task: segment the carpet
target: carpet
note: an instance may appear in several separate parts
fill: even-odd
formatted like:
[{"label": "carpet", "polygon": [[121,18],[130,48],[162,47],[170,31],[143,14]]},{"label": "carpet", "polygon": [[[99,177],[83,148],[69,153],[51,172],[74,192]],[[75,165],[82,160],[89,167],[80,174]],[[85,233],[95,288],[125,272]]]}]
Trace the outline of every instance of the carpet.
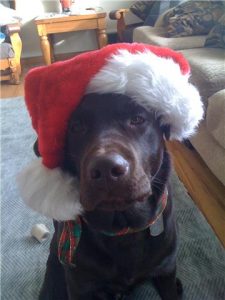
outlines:
[{"label": "carpet", "polygon": [[[47,259],[50,239],[41,244],[30,236],[30,230],[35,223],[43,223],[53,232],[52,221],[37,214],[25,206],[19,195],[16,183],[15,175],[35,157],[32,149],[35,138],[24,103],[23,98],[18,97],[0,101],[1,111],[1,194],[2,198],[1,207],[1,295],[3,300],[33,300],[38,299],[38,294],[45,274],[45,264]],[[186,192],[182,184],[174,172],[172,179],[174,190],[174,198],[179,232],[178,275],[184,285],[184,300],[225,300],[225,251],[205,219]],[[142,300],[149,299],[156,300],[160,298],[148,282],[134,290],[133,294],[125,300]]]}]

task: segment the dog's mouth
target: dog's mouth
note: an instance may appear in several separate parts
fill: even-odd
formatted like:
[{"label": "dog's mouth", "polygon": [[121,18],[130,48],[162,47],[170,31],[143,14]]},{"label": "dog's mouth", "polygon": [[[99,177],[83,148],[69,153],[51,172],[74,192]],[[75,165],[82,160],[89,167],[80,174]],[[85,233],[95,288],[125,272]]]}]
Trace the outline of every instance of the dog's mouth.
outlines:
[{"label": "dog's mouth", "polygon": [[147,201],[151,194],[151,192],[149,191],[137,197],[132,199],[132,198],[125,199],[120,197],[110,197],[105,201],[101,202],[96,206],[96,210],[106,211],[110,212],[117,211],[124,211],[132,207],[136,203],[143,203],[146,201]]},{"label": "dog's mouth", "polygon": [[129,208],[133,206],[137,203],[145,202],[152,193],[151,181],[145,172],[140,168],[133,169],[130,163],[128,174],[117,174],[121,171],[118,167],[117,173],[113,176],[108,176],[104,174],[99,178],[93,178],[89,176],[84,176],[87,172],[81,177],[80,184],[80,200],[84,210],[89,211],[101,210],[102,211],[124,211]]},{"label": "dog's mouth", "polygon": [[152,193],[151,184],[147,176],[143,176],[137,180],[137,178],[120,184],[111,185],[107,185],[107,187],[98,187],[86,184],[81,184],[80,195],[80,201],[85,211],[93,212],[97,210],[110,212],[115,211],[124,211],[139,204],[145,203]]},{"label": "dog's mouth", "polygon": [[125,228],[134,228],[136,229],[145,227],[149,222],[150,220],[154,218],[157,208],[157,201],[155,201],[154,196],[149,192],[138,196],[132,200],[128,201],[120,198],[111,198],[109,202],[101,202],[96,206],[94,210],[85,210],[84,217],[87,223],[94,229],[102,231],[111,232],[116,232],[124,229]]}]

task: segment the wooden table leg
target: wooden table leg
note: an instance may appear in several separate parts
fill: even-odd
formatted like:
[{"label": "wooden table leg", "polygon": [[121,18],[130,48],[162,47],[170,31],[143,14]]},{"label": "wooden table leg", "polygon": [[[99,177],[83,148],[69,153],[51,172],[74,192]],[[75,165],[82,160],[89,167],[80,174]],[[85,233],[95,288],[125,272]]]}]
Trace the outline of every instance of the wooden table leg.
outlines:
[{"label": "wooden table leg", "polygon": [[101,48],[107,45],[107,37],[106,30],[104,29],[97,29],[97,36],[98,40],[99,48]]},{"label": "wooden table leg", "polygon": [[41,41],[41,47],[44,59],[44,61],[46,65],[50,65],[51,63],[51,48],[50,43],[48,39],[48,36],[46,35],[44,35],[40,37]]}]

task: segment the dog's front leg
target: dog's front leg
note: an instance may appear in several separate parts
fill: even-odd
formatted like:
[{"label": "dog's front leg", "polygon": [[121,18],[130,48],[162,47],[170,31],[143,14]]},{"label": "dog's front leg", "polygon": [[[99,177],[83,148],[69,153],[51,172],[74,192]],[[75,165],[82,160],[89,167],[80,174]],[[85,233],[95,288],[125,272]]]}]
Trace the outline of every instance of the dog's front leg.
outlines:
[{"label": "dog's front leg", "polygon": [[52,239],[50,248],[50,252],[47,263],[47,267],[44,280],[39,296],[39,300],[68,300],[67,290],[65,278],[64,270],[61,264],[58,259],[57,255],[55,251],[56,239],[56,233],[55,233]]},{"label": "dog's front leg", "polygon": [[71,286],[69,282],[68,287],[68,299],[71,300],[120,300],[122,299],[122,295],[120,294],[116,294],[101,290],[95,290],[88,292],[85,293],[85,288],[75,288],[74,290],[74,286]]},{"label": "dog's front leg", "polygon": [[68,300],[121,300],[122,298],[121,294],[117,294],[112,290],[104,286],[103,286],[101,281],[95,281],[93,277],[89,278],[87,273],[80,272],[76,270],[76,266],[74,270],[73,267],[68,267],[68,265],[65,269],[66,280],[67,284],[68,292]]},{"label": "dog's front leg", "polygon": [[174,271],[166,275],[160,276],[153,278],[153,283],[157,290],[162,300],[177,300],[182,299],[182,294],[183,290],[182,288],[182,284],[180,280],[176,278],[176,271]]},{"label": "dog's front leg", "polygon": [[102,292],[90,292],[92,293],[82,294],[78,294],[71,296],[69,296],[69,300],[122,300],[122,295],[118,294],[113,294]]},{"label": "dog's front leg", "polygon": [[98,291],[100,292],[96,292],[94,296],[93,300],[122,300],[123,296],[121,294],[117,294],[109,293],[102,291]]}]

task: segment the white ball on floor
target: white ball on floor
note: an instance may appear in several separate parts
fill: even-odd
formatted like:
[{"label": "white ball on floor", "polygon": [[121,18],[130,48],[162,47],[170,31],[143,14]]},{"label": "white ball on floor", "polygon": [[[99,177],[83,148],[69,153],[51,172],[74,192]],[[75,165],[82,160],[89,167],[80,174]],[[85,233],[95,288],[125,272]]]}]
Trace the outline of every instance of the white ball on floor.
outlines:
[{"label": "white ball on floor", "polygon": [[43,224],[36,224],[32,227],[31,234],[31,235],[41,243],[45,241],[48,237],[50,234],[50,233],[47,227]]}]

